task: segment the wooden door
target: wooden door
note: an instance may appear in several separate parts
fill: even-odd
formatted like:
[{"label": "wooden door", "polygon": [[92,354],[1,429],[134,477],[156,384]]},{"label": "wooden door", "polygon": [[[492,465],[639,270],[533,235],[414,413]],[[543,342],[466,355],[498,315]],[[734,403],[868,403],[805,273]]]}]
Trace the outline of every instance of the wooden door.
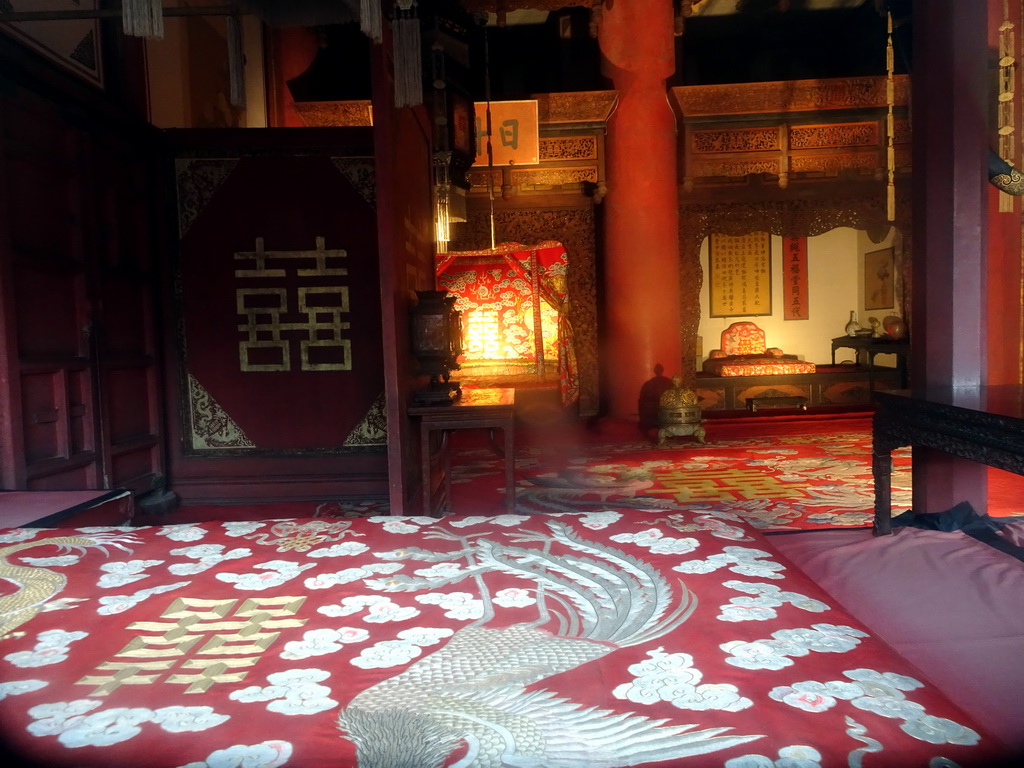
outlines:
[{"label": "wooden door", "polygon": [[0,435],[0,487],[10,490],[60,490],[126,487],[140,494],[162,484],[163,461],[154,320],[154,244],[145,234],[151,227],[152,174],[146,167],[148,133],[145,125],[113,125],[80,109],[38,95],[14,85],[0,95]]}]

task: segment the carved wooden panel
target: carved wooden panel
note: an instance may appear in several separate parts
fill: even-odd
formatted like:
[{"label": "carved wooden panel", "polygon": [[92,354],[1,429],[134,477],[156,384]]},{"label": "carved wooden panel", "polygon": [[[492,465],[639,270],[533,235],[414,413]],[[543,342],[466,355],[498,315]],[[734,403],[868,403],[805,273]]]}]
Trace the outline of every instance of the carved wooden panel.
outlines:
[{"label": "carved wooden panel", "polygon": [[578,186],[583,182],[598,183],[598,170],[595,165],[590,167],[550,168],[546,167],[531,169],[516,170],[512,172],[512,184],[518,188],[548,188],[570,185]]},{"label": "carved wooden panel", "polygon": [[579,160],[596,160],[598,155],[598,144],[597,137],[592,135],[585,135],[581,136],[555,137],[540,137],[540,161]]},{"label": "carved wooden panel", "polygon": [[741,176],[764,173],[776,175],[780,174],[780,159],[761,159],[743,160],[739,159],[723,160],[714,161],[695,161],[688,170],[691,175],[698,177]]},{"label": "carved wooden panel", "polygon": [[869,122],[790,126],[789,131],[789,146],[791,150],[802,149],[877,145],[880,140],[880,127],[878,121]]},{"label": "carved wooden panel", "polygon": [[[790,112],[817,112],[836,109],[849,109],[886,108],[886,77],[857,77],[757,83],[745,83],[740,86],[731,85],[688,86],[671,88],[671,93],[681,113],[688,118],[719,115],[766,114]],[[903,74],[894,77],[894,97],[896,106],[908,105],[910,87],[909,78]]]},{"label": "carved wooden panel", "polygon": [[885,162],[884,155],[880,152],[844,153],[832,153],[818,155],[795,155],[790,158],[790,172],[818,172],[834,175],[842,171],[854,171],[871,172],[883,166]]},{"label": "carved wooden panel", "polygon": [[689,132],[692,151],[699,153],[712,153],[778,150],[781,145],[778,126],[771,127],[718,129],[710,130],[697,130]]}]

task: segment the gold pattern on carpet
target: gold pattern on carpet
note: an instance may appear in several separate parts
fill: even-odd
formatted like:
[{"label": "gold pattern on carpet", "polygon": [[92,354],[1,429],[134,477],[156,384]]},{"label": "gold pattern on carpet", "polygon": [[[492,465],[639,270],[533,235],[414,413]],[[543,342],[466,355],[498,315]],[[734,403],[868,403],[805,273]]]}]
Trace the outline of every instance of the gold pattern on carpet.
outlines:
[{"label": "gold pattern on carpet", "polygon": [[680,503],[758,499],[789,499],[806,498],[807,494],[798,486],[782,482],[757,470],[741,469],[726,469],[718,470],[708,469],[703,471],[666,474],[658,476],[660,488],[648,490],[650,494],[659,495],[667,491]]},{"label": "gold pattern on carpet", "polygon": [[75,684],[96,686],[88,695],[104,697],[122,685],[142,685],[158,682],[162,673],[175,669],[200,671],[193,673],[180,672],[166,676],[165,682],[185,686],[184,693],[202,693],[217,683],[239,682],[279,636],[281,629],[302,627],[308,619],[293,618],[306,600],[304,596],[209,600],[188,598],[175,599],[160,617],[163,621],[138,621],[128,625],[128,629],[148,633],[135,636],[115,655],[132,659],[128,661],[111,660],[100,663],[96,670],[113,673],[86,675]]}]

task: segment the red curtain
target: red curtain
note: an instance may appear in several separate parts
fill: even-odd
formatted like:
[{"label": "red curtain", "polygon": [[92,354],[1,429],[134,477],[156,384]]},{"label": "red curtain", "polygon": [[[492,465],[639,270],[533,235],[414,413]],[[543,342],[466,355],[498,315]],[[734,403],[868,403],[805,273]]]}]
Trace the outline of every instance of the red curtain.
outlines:
[{"label": "red curtain", "polygon": [[[547,316],[556,326],[555,342],[539,345],[544,359],[556,359],[562,404],[567,406],[578,400],[579,388],[573,333],[568,317],[567,271],[568,255],[560,242],[546,242],[531,246],[510,242],[489,250],[447,253],[439,256],[437,271],[439,287],[458,297],[456,307],[464,312],[467,323],[474,324],[479,320],[496,318],[496,335],[482,342],[478,339],[471,340],[470,344],[484,347],[483,354],[496,353],[498,357],[536,362],[539,334],[535,323],[536,315]],[[538,295],[542,303],[535,314],[534,307]],[[466,353],[481,353],[476,348]]]}]

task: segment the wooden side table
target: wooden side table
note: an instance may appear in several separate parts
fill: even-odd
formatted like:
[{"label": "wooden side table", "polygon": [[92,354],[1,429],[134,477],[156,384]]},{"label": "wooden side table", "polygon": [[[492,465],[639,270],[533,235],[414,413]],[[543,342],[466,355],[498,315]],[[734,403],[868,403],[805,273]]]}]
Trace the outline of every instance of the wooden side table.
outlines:
[{"label": "wooden side table", "polygon": [[841,336],[831,340],[832,356],[832,364],[836,365],[836,351],[841,348],[847,348],[855,351],[858,365],[864,366],[869,371],[869,387],[874,393],[874,383],[875,357],[880,354],[892,354],[896,356],[896,367],[899,373],[902,388],[906,388],[908,380],[907,373],[907,360],[910,350],[910,345],[908,339],[898,340],[883,337],[847,336]]},{"label": "wooden side table", "polygon": [[[423,511],[425,515],[439,517],[451,509],[451,461],[448,438],[451,432],[458,429],[489,429],[494,448],[504,459],[507,513],[515,513],[514,388],[464,389],[461,396],[449,405],[411,406],[408,411],[410,415],[418,418],[420,423],[421,472]],[[494,439],[494,430],[501,428],[504,434],[504,448],[500,448]],[[438,440],[432,442],[432,434],[436,431]]]}]

